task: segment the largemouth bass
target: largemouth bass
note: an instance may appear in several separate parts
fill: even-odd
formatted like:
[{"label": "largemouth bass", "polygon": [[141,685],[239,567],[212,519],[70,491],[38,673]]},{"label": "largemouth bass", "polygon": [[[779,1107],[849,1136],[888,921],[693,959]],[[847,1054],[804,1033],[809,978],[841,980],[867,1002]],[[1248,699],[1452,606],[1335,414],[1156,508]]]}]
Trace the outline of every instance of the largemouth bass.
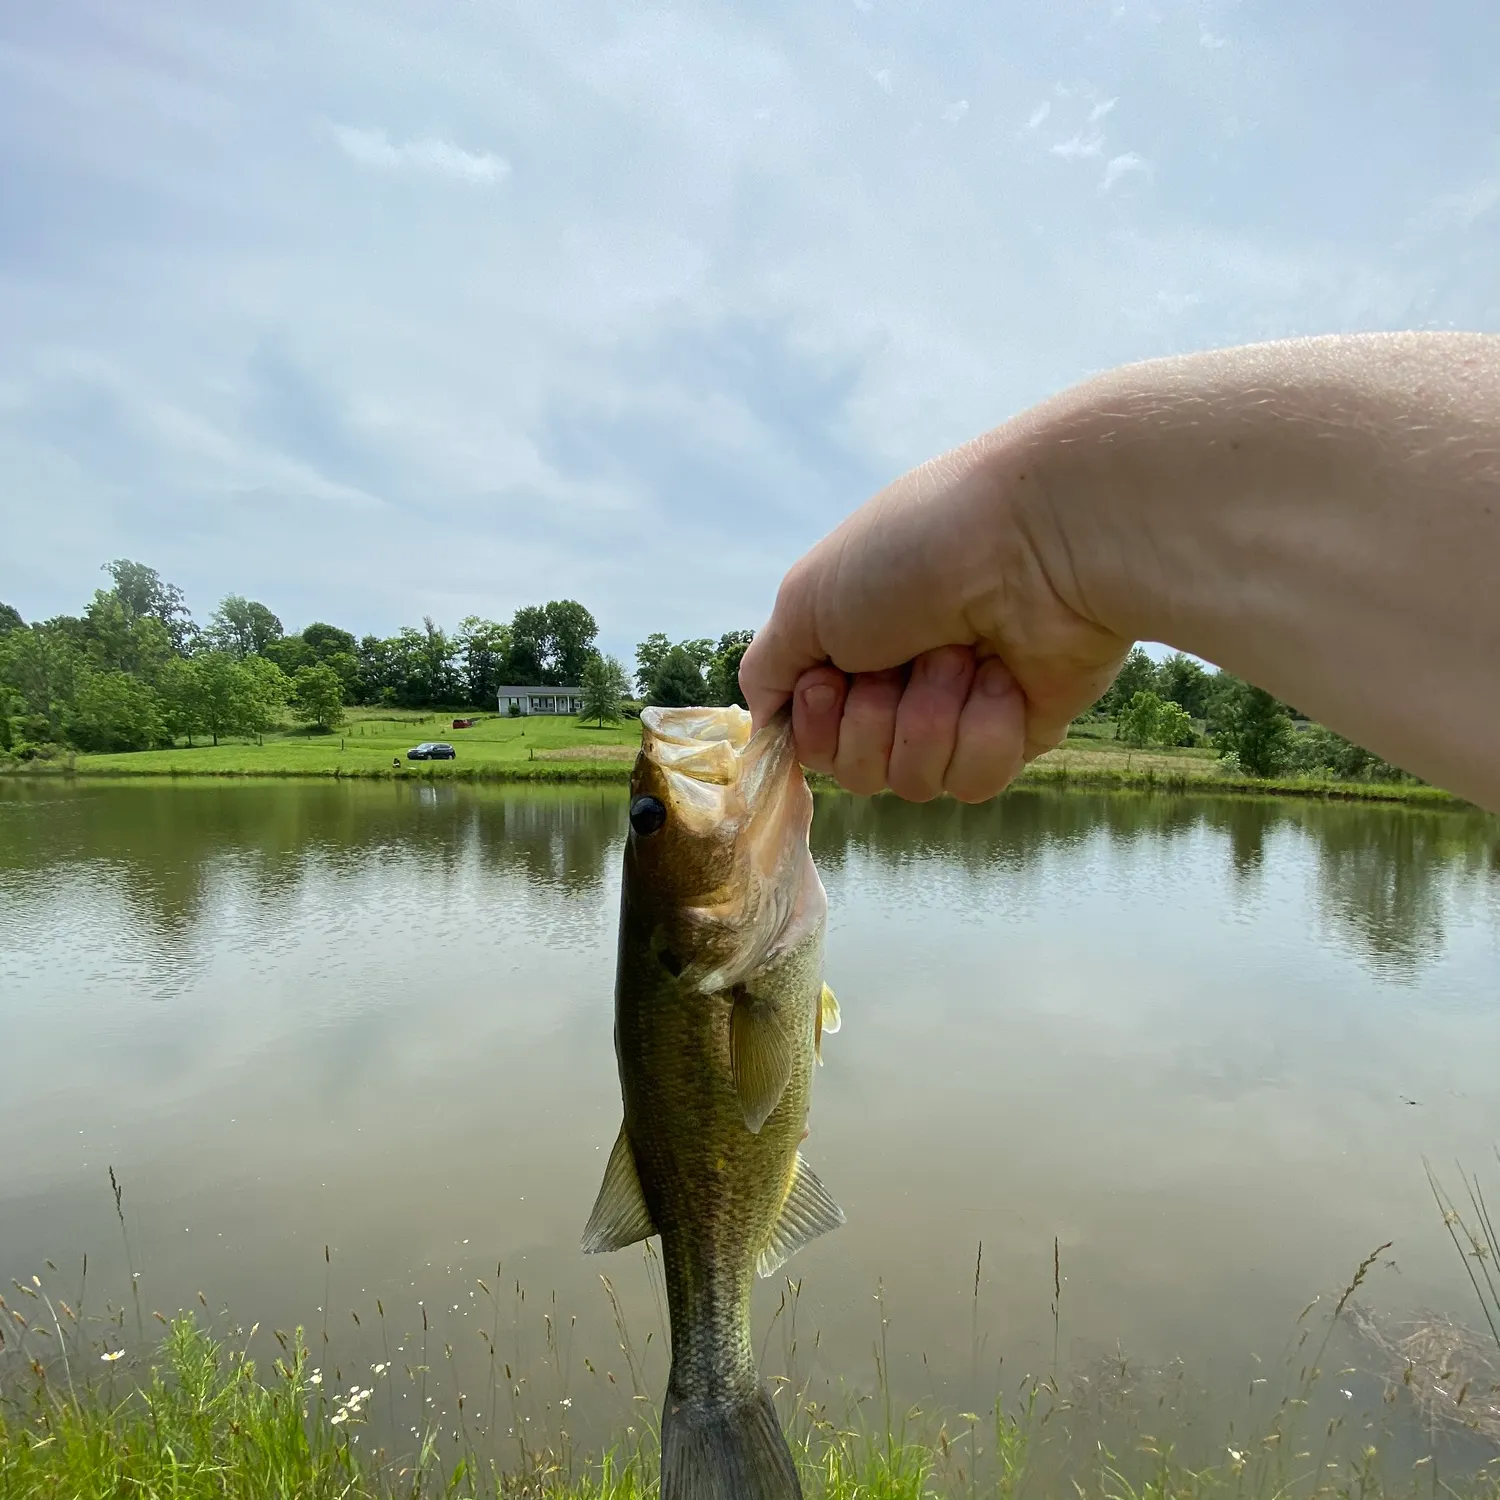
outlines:
[{"label": "largemouth bass", "polygon": [[808,1116],[812,1072],[823,1032],[838,1029],[837,1006],[821,978],[826,899],[807,844],[813,801],[797,760],[786,714],[752,736],[748,712],[734,708],[643,710],[643,742],[632,775],[617,958],[615,1041],[625,1116],[582,1242],[587,1253],[618,1249],[659,1233],[670,1319],[671,1367],[661,1424],[662,1500],[796,1500],[801,1494],[797,1472],[753,1356],[749,1314],[753,1277],[772,1275],[797,1249],[843,1222],[844,1215],[799,1154]]}]

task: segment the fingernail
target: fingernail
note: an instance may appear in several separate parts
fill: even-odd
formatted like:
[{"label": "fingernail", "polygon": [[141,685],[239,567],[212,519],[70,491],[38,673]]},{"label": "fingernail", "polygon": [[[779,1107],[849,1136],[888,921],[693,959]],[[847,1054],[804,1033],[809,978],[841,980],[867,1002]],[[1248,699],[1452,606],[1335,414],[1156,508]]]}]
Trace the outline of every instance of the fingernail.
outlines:
[{"label": "fingernail", "polygon": [[1017,690],[1015,678],[1004,662],[998,658],[989,658],[979,666],[974,690],[988,697],[1001,698],[1008,696]]},{"label": "fingernail", "polygon": [[837,700],[836,690],[828,683],[812,685],[803,690],[802,697],[805,708],[814,715],[826,714],[832,710]]}]

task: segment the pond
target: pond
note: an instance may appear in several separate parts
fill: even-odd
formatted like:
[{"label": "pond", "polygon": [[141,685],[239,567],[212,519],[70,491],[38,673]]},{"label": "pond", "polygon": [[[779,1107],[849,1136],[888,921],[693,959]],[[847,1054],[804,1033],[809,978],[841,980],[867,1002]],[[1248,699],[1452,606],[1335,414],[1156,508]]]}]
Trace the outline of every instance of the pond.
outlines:
[{"label": "pond", "polygon": [[[1423,1157],[1458,1184],[1454,1160],[1498,1180],[1500,839],[1480,814],[1319,802],[1015,792],[984,808],[819,796],[812,842],[831,902],[826,971],[844,1012],[816,1079],[807,1154],[849,1221],[795,1259],[797,1353],[792,1355],[783,1283],[764,1286],[758,1323],[824,1392],[870,1390],[882,1332],[894,1397],[983,1410],[1000,1383],[1111,1355],[1225,1390],[1286,1349],[1300,1311],[1388,1241],[1360,1297],[1391,1316],[1426,1308],[1476,1323],[1480,1311],[1432,1201]],[[367,783],[67,783],[0,780],[0,1277],[44,1273],[73,1298],[86,1252],[92,1300],[128,1307],[132,1268],[144,1316],[204,1301],[262,1329],[306,1325],[317,1358],[358,1367],[428,1333],[433,1390],[399,1398],[434,1408],[495,1378],[490,1351],[529,1372],[537,1423],[567,1402],[580,1431],[619,1422],[630,1378],[599,1273],[609,1276],[652,1404],[664,1379],[658,1290],[649,1254],[584,1259],[576,1248],[619,1117],[610,1014],[624,792]]]}]

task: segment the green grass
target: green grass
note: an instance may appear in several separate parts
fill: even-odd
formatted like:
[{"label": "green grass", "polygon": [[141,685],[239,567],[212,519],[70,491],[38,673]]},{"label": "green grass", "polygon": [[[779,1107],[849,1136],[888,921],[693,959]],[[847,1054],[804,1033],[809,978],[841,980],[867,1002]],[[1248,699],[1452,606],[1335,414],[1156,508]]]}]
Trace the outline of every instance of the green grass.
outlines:
[{"label": "green grass", "polygon": [[[386,1451],[397,1412],[431,1412],[428,1391],[443,1367],[426,1334],[407,1336],[353,1382],[336,1368],[325,1325],[321,1369],[303,1331],[216,1330],[193,1312],[178,1312],[155,1349],[129,1350],[124,1308],[91,1316],[35,1275],[0,1310],[0,1500],[250,1500],[270,1496],[315,1500],[423,1500],[427,1497],[493,1497],[502,1500],[647,1500],[656,1490],[655,1395],[646,1393],[642,1357],[606,1278],[627,1379],[619,1394],[635,1413],[612,1448],[578,1453],[563,1430],[526,1427],[518,1401],[531,1376],[496,1356],[493,1333],[479,1332],[504,1380],[409,1429],[401,1451]],[[789,1374],[772,1379],[809,1500],[1243,1500],[1377,1500],[1382,1497],[1500,1500],[1500,1468],[1479,1458],[1457,1459],[1437,1434],[1484,1433],[1463,1408],[1470,1381],[1454,1396],[1452,1341],[1435,1356],[1428,1381],[1409,1344],[1392,1350],[1384,1400],[1370,1418],[1334,1399],[1353,1368],[1335,1365],[1336,1341],[1358,1309],[1354,1297],[1391,1248],[1385,1244],[1366,1256],[1342,1290],[1305,1307],[1278,1362],[1211,1434],[1194,1393],[1158,1372],[1131,1370],[1119,1356],[1078,1372],[1045,1375],[1024,1377],[984,1413],[895,1408],[889,1384],[888,1317],[880,1294],[874,1387],[832,1411],[794,1377],[800,1283],[789,1282],[778,1313]],[[1461,1256],[1497,1248],[1476,1180],[1466,1179],[1474,1222],[1464,1220],[1433,1179],[1433,1191]],[[1423,1445],[1414,1463],[1381,1414],[1398,1403]],[[548,1313],[543,1366],[562,1352],[556,1319]],[[1054,1276],[1054,1313],[1063,1300],[1063,1277]],[[382,1434],[379,1419],[388,1405],[393,1424]],[[1471,1335],[1480,1358],[1489,1335]]]},{"label": "green grass", "polygon": [[[324,734],[293,728],[266,734],[261,741],[232,741],[126,754],[80,754],[26,768],[35,773],[124,776],[199,776],[344,777],[445,780],[626,782],[640,731],[636,720],[600,729],[569,717],[481,718],[467,731],[450,728],[458,710],[425,713],[355,708],[341,730]],[[1025,768],[1018,785],[1169,792],[1210,791],[1463,806],[1459,799],[1437,788],[1408,783],[1359,784],[1320,777],[1291,776],[1266,779],[1225,774],[1213,751],[1203,748],[1135,750],[1101,735],[1096,724],[1080,723],[1064,745]],[[409,762],[404,757],[408,748],[428,738],[453,743],[459,755],[454,762]],[[829,778],[815,778],[815,783],[833,786]]]}]

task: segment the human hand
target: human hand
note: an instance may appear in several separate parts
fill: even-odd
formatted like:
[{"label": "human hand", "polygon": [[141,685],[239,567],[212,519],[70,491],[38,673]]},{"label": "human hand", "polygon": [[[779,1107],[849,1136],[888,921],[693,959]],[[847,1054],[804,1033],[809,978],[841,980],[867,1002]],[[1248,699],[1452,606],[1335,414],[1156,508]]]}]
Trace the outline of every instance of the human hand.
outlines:
[{"label": "human hand", "polygon": [[1132,643],[1085,614],[1062,520],[1036,467],[1003,434],[954,452],[912,472],[876,496],[809,552],[786,574],[771,618],[744,656],[739,680],[757,725],[791,698],[795,739],[804,765],[832,775],[850,791],[869,795],[888,787],[907,800],[926,801],[945,791],[964,802],[978,802],[1001,792],[1026,762],[1061,742],[1072,719],[1094,702],[1110,682]]}]

